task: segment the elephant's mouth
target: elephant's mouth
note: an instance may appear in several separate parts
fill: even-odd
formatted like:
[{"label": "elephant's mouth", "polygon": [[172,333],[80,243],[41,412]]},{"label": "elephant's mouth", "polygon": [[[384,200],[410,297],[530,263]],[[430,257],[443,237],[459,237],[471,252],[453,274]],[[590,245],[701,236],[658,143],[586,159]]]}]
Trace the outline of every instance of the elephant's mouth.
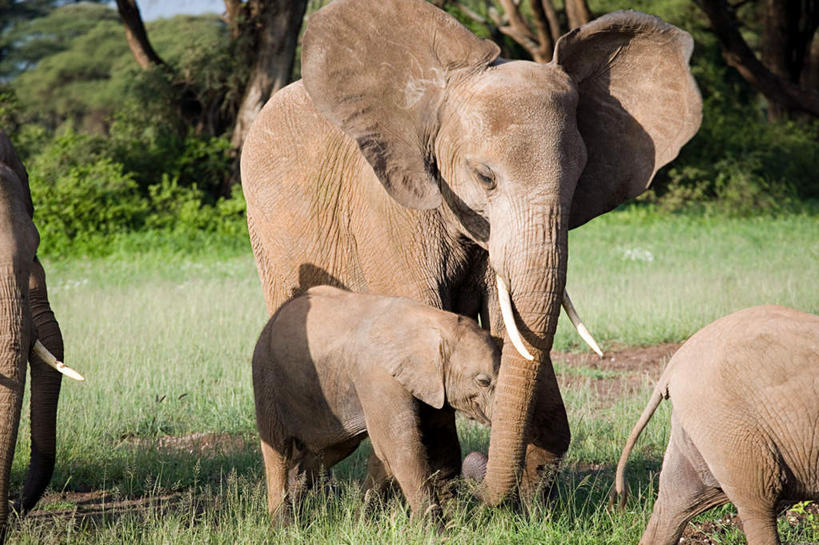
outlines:
[{"label": "elephant's mouth", "polygon": [[473,403],[474,418],[472,419],[477,421],[488,426],[491,426],[491,421],[481,409],[478,403]]}]

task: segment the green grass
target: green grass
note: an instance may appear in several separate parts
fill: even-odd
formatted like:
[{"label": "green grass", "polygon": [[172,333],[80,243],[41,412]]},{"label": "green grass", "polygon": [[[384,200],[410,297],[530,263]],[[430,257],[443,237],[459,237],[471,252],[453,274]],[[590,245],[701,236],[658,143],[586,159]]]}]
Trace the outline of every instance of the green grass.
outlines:
[{"label": "green grass", "polygon": [[[819,291],[815,287],[819,274],[819,215],[793,215],[776,218],[732,218],[690,215],[668,216],[658,215],[643,207],[633,207],[622,212],[604,215],[570,233],[567,287],[580,314],[592,334],[606,347],[614,344],[641,345],[684,340],[705,325],[733,311],[760,304],[779,304],[819,314]],[[554,347],[565,350],[583,347],[567,320],[561,320]]]},{"label": "green grass", "polygon": [[[80,492],[106,491],[112,501],[145,497],[166,500],[163,508],[111,508],[93,517],[66,516],[75,506],[69,495],[38,506],[48,513],[16,523],[9,538],[11,543],[226,543],[432,543],[440,540],[432,530],[410,521],[402,502],[393,499],[362,519],[358,482],[365,474],[367,445],[338,467],[330,487],[310,494],[299,512],[298,522],[285,530],[272,530],[266,516],[261,461],[256,441],[250,372],[251,350],[267,316],[249,247],[193,248],[190,253],[120,253],[105,259],[46,261],[51,300],[65,334],[67,363],[87,376],[85,385],[65,380],[60,405],[58,461],[51,491]],[[680,341],[716,317],[752,304],[777,303],[818,312],[819,222],[815,216],[793,216],[774,219],[732,219],[682,216],[658,217],[633,209],[603,217],[571,233],[569,287],[582,316],[604,346]],[[559,480],[558,498],[551,506],[535,505],[528,516],[485,508],[470,499],[454,505],[447,543],[636,543],[649,516],[668,430],[669,406],[662,406],[632,455],[628,475],[633,493],[625,513],[611,513],[604,508],[621,446],[648,397],[651,376],[659,375],[661,362],[646,371],[645,393],[601,408],[591,381],[618,378],[615,371],[558,367],[559,380],[572,379],[572,388],[563,388],[574,438]],[[246,448],[192,454],[150,446],[159,438],[202,432],[223,433],[245,440]],[[13,472],[13,488],[19,490],[28,458],[28,419],[24,414]],[[466,423],[461,427],[463,450],[486,449],[489,430]],[[793,529],[784,522],[782,529],[786,543],[819,541],[819,528],[806,524]],[[582,350],[575,334],[561,322],[556,347]],[[742,535],[734,529],[717,537],[722,544],[743,543]],[[704,516],[716,521],[722,510]]]}]

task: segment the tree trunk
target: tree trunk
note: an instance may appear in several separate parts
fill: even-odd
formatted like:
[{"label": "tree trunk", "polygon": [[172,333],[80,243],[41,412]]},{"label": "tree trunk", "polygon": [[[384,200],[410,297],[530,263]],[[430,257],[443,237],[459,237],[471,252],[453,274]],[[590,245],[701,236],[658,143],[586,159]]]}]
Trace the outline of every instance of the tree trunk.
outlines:
[{"label": "tree trunk", "polygon": [[819,89],[819,29],[814,34],[805,61],[805,65],[801,74],[800,83],[802,87],[810,89]]},{"label": "tree trunk", "polygon": [[585,1],[586,0],[565,0],[565,8],[569,23],[570,30],[571,29],[577,28],[591,21],[592,18],[591,13]]},{"label": "tree trunk", "polygon": [[259,3],[259,12],[256,18],[259,35],[256,43],[257,58],[238,111],[231,141],[234,149],[239,149],[253,120],[272,94],[289,82],[293,68],[296,45],[307,5],[307,0],[272,0]]},{"label": "tree trunk", "polygon": [[[819,92],[811,88],[800,87],[796,80],[792,81],[787,77],[780,76],[770,69],[757,58],[742,36],[732,10],[725,0],[700,0],[698,4],[708,17],[712,29],[721,43],[724,57],[727,63],[735,68],[746,80],[766,97],[771,105],[773,118],[781,111],[802,111],[819,117]],[[779,34],[781,30],[778,22],[773,22],[767,32],[772,34]],[[806,23],[815,30],[815,14],[809,11],[812,19]],[[768,55],[773,55],[776,48],[771,44]]]},{"label": "tree trunk", "polygon": [[136,4],[136,0],[116,0],[117,6],[121,18],[125,26],[126,32],[126,38],[130,49],[136,61],[142,69],[146,70],[152,67],[164,64],[162,60],[154,50],[149,42],[139,9]]}]

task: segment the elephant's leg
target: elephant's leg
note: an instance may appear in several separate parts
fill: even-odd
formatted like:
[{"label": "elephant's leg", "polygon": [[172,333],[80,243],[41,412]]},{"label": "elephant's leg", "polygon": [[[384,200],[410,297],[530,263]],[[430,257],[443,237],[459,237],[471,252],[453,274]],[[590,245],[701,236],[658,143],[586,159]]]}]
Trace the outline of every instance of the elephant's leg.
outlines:
[{"label": "elephant's leg", "polygon": [[285,500],[287,496],[288,474],[288,458],[284,453],[274,447],[264,440],[261,440],[261,447],[265,469],[267,488],[268,512],[274,520],[286,522],[289,515]]},{"label": "elephant's leg", "polygon": [[[419,417],[416,411],[420,403],[404,390],[371,392],[362,388],[359,394],[362,407],[364,411],[368,431],[375,455],[385,463],[386,472],[393,475],[401,488],[414,516],[423,515],[428,511],[440,512],[431,477],[432,472],[429,465],[425,447],[421,437]],[[392,402],[388,405],[384,401],[388,399]],[[391,410],[384,410],[385,406],[389,406]]]},{"label": "elephant's leg", "polygon": [[738,512],[747,541],[748,545],[781,545],[777,531],[776,515],[773,509],[757,505],[749,506],[739,503],[734,502]]},{"label": "elephant's leg", "polygon": [[454,490],[449,485],[460,474],[461,452],[455,420],[455,410],[447,407],[438,410],[421,403],[419,415],[423,443],[426,449],[430,468],[434,479],[434,484],[442,499],[451,497]]},{"label": "elephant's leg", "polygon": [[665,454],[660,479],[659,491],[650,520],[639,543],[647,545],[677,545],[687,523],[696,515],[726,502],[727,498],[709,471],[707,465],[693,445],[684,430],[672,417],[672,432]]},{"label": "elephant's leg", "polygon": [[363,484],[362,489],[365,494],[369,493],[373,494],[382,495],[393,490],[394,478],[382,460],[376,454],[374,450],[370,455],[368,461],[367,475]]},{"label": "elephant's leg", "polygon": [[388,434],[371,434],[372,441],[380,456],[384,461],[388,472],[393,474],[401,489],[411,509],[413,517],[422,516],[430,512],[440,512],[431,476],[432,472],[423,453],[423,447],[419,434],[407,433],[403,430],[400,437],[392,437]]},{"label": "elephant's leg", "polygon": [[298,463],[293,466],[289,479],[288,489],[294,502],[305,491],[311,489],[316,483],[327,479],[329,473],[329,469],[353,453],[363,438],[356,437],[346,441],[329,447],[317,453],[305,452]]},{"label": "elephant's leg", "polygon": [[551,363],[544,363],[540,368],[533,409],[529,426],[529,443],[526,449],[525,463],[521,480],[521,497],[529,500],[542,493],[548,491],[555,477],[560,461],[568,448],[571,436],[566,412]]}]

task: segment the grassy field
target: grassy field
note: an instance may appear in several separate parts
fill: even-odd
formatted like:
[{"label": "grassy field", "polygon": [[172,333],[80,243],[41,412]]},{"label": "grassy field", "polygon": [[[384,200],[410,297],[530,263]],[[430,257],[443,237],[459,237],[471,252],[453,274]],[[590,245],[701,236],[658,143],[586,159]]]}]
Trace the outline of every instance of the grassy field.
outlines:
[{"label": "grassy field", "polygon": [[[250,358],[257,335],[265,321],[264,303],[249,248],[241,253],[202,249],[194,254],[147,253],[89,260],[77,259],[46,263],[52,303],[66,338],[66,361],[88,377],[86,384],[64,381],[60,410],[58,463],[51,490],[34,516],[13,525],[10,543],[433,543],[441,538],[422,525],[411,523],[402,503],[394,499],[361,518],[358,482],[365,473],[367,445],[337,468],[328,486],[310,495],[298,515],[297,523],[283,530],[272,530],[266,517],[261,462],[256,440],[250,376]],[[819,309],[819,217],[791,216],[775,219],[734,219],[680,216],[662,217],[634,209],[607,215],[570,234],[569,289],[580,312],[604,348],[681,341],[707,323],[731,311],[756,304],[777,303],[817,313]],[[619,451],[665,361],[657,361],[629,373],[630,388],[616,389],[623,371],[598,365],[568,365],[556,360],[570,417],[574,440],[559,478],[558,497],[551,505],[535,505],[527,515],[485,508],[470,500],[460,501],[453,509],[447,543],[636,543],[650,514],[667,433],[669,408],[663,405],[632,455],[629,474],[633,493],[625,513],[611,513],[604,508]],[[745,542],[733,525],[721,523],[733,512],[727,506],[702,517],[715,542],[729,544]],[[779,526],[786,543],[819,542],[819,520],[809,514],[794,525],[783,519]],[[28,456],[28,422],[25,414],[13,470],[14,487],[19,490]],[[467,424],[462,425],[463,450],[486,449],[489,430]],[[565,351],[585,350],[562,319],[555,348]],[[599,385],[611,381],[614,397],[600,397]]]}]

